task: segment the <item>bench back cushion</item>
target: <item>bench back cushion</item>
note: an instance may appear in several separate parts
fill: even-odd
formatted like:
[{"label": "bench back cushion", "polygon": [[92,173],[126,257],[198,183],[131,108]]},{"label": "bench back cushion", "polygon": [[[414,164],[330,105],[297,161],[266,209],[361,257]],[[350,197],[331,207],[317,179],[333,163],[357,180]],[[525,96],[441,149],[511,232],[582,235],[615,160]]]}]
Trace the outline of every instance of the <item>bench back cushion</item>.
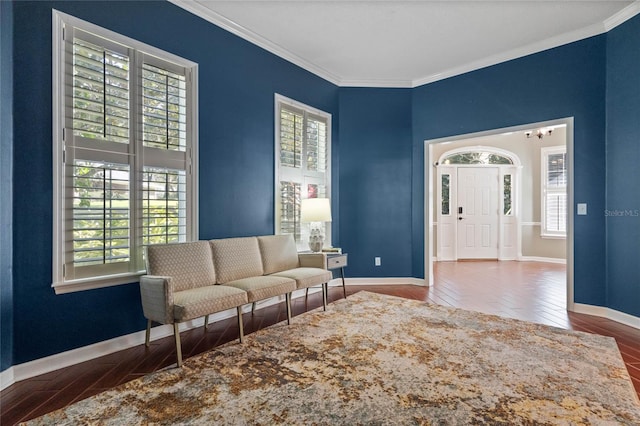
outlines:
[{"label": "bench back cushion", "polygon": [[217,282],[221,284],[240,279],[263,275],[263,269],[257,237],[242,237],[238,238],[218,239],[209,241],[212,251],[213,259],[217,275]]},{"label": "bench back cushion", "polygon": [[271,274],[299,267],[298,255],[295,242],[292,235],[269,235],[258,237],[258,240],[265,274]]},{"label": "bench back cushion", "polygon": [[216,276],[211,256],[211,250],[208,241],[196,241],[196,242],[156,245],[150,245],[146,247],[146,253],[147,275],[162,276],[171,276],[174,291],[181,291],[216,284]]}]

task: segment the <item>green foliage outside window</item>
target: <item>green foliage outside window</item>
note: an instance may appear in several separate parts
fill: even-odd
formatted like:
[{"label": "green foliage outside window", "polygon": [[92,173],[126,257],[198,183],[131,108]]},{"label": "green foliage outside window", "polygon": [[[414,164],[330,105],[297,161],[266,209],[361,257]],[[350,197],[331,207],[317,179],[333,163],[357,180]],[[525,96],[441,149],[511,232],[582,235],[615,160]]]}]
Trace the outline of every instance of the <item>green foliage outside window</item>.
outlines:
[{"label": "green foliage outside window", "polygon": [[129,174],[127,166],[85,161],[76,161],[73,174],[73,240],[74,264],[81,265],[103,264],[129,261],[130,255],[129,229],[130,225],[129,210]]}]

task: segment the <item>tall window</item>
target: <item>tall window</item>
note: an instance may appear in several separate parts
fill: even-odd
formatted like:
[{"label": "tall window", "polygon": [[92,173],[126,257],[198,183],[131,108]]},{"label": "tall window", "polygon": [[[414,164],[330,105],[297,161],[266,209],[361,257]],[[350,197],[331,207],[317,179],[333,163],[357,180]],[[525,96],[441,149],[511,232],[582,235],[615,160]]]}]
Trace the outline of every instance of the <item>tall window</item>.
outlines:
[{"label": "tall window", "polygon": [[[299,249],[306,250],[309,231],[308,224],[300,224],[300,210],[301,198],[330,198],[331,174],[330,170],[331,126],[331,115],[276,94],[275,101],[276,145],[275,214],[275,228],[277,234],[293,234]],[[325,245],[331,245],[331,232],[330,223],[325,223]]]},{"label": "tall window", "polygon": [[54,11],[55,21],[53,39],[54,63],[54,239],[53,286],[58,293],[135,281],[144,268],[142,254],[144,245],[187,241],[197,238],[196,202],[197,176],[196,169],[197,139],[194,131],[197,127],[196,100],[197,65],[191,62],[61,13]]},{"label": "tall window", "polygon": [[566,146],[557,146],[555,147],[545,147],[541,148],[542,178],[542,215],[542,236],[552,238],[566,238],[567,209],[567,179]]}]

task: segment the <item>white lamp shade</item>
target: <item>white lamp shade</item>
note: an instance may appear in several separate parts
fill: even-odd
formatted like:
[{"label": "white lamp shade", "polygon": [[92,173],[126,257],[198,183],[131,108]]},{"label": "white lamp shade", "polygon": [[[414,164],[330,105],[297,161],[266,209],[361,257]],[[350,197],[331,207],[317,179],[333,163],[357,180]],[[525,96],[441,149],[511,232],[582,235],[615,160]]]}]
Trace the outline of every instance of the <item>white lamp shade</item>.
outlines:
[{"label": "white lamp shade", "polygon": [[330,200],[327,198],[310,198],[301,200],[301,222],[305,223],[310,222],[328,222],[332,221]]}]

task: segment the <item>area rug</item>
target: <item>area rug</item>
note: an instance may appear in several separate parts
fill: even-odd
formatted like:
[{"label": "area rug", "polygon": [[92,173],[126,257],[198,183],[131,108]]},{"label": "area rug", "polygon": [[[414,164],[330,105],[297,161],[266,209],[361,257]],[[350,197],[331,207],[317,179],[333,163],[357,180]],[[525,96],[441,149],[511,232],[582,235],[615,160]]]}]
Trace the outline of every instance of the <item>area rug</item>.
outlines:
[{"label": "area rug", "polygon": [[360,292],[329,305],[327,311],[317,310],[294,317],[290,326],[281,323],[248,335],[244,344],[233,342],[186,360],[183,367],[165,369],[31,421],[29,425],[104,424],[120,425],[151,424],[315,424],[319,425],[354,424],[484,424],[521,425],[544,424],[640,424],[640,406],[614,339],[373,293]]}]

